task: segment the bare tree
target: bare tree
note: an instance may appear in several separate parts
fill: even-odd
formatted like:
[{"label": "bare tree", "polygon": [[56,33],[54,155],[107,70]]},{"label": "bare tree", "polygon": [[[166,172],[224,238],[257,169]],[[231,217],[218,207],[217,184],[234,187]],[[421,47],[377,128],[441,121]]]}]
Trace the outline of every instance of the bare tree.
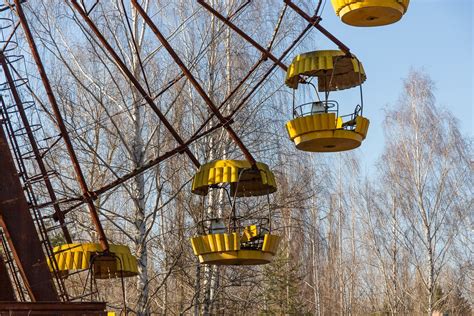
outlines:
[{"label": "bare tree", "polygon": [[382,178],[387,184],[387,188],[400,210],[400,222],[395,225],[402,243],[410,253],[410,262],[416,270],[425,293],[422,307],[430,316],[443,299],[435,297],[436,290],[440,283],[439,278],[449,262],[452,247],[458,236],[468,212],[465,211],[468,204],[469,164],[464,160],[469,150],[458,129],[456,120],[447,112],[436,105],[433,93],[434,85],[430,78],[425,73],[412,71],[405,82],[404,93],[398,105],[394,109],[388,110],[384,123],[386,134],[386,148],[382,158],[384,162],[381,166]]}]

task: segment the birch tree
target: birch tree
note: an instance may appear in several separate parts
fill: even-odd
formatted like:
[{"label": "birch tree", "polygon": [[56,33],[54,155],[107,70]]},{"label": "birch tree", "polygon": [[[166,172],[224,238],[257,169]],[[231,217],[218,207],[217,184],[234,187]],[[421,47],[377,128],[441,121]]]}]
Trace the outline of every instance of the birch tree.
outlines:
[{"label": "birch tree", "polygon": [[470,166],[464,158],[469,151],[468,142],[462,138],[455,120],[450,113],[436,105],[434,95],[434,84],[426,73],[412,71],[404,83],[404,92],[397,106],[388,110],[384,126],[386,133],[386,147],[382,158],[384,162],[381,166],[382,177],[386,182],[388,191],[400,207],[401,222],[396,228],[404,246],[410,252],[410,261],[421,281],[424,290],[423,305],[424,311],[430,316],[439,305],[442,298],[435,298],[435,292],[440,283],[440,277],[448,264],[453,244],[456,240],[468,214],[469,200],[469,186]]}]

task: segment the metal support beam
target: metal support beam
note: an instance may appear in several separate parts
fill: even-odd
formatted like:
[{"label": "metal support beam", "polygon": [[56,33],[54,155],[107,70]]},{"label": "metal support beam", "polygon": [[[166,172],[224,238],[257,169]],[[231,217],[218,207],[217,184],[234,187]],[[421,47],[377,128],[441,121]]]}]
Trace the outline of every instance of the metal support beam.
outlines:
[{"label": "metal support beam", "polygon": [[[38,166],[43,177],[43,181],[45,185],[52,202],[54,203],[57,199],[56,195],[51,182],[45,165],[31,128],[24,108],[23,103],[16,86],[8,65],[8,62],[4,54],[0,51],[0,63],[16,106],[27,135],[29,142],[31,146]],[[58,204],[53,204],[55,218],[60,224],[65,239],[68,243],[72,243],[72,239],[66,226],[65,225],[64,217]],[[8,116],[8,113],[4,114]]]},{"label": "metal support beam", "polygon": [[[53,282],[42,246],[38,236],[36,230],[16,169],[3,127],[0,124],[0,169],[2,173],[0,189],[0,222],[18,268],[32,301],[59,301]],[[1,286],[3,291],[3,283]]]},{"label": "metal support beam", "polygon": [[[72,5],[79,13],[111,56],[117,65],[138,91],[163,123],[175,139],[181,146],[184,142],[178,133],[157,106],[152,98],[128,68],[102,34],[81,6],[76,0],[71,0]],[[184,151],[192,161],[196,167],[200,167],[200,164],[198,160],[190,150],[188,147]]]},{"label": "metal support beam", "polygon": [[[265,57],[270,59],[285,71],[287,71],[287,66],[284,64],[268,50],[264,48],[238,27],[209,5],[203,0],[197,0],[197,2],[224,23],[237,33],[243,38],[251,44],[262,53]],[[134,3],[136,1],[131,1]]]},{"label": "metal support beam", "polygon": [[101,245],[103,251],[108,251],[109,245],[102,226],[100,222],[99,216],[93,201],[88,187],[70,138],[61,114],[47,75],[42,62],[27,20],[24,14],[20,0],[14,0],[16,8],[16,12],[18,16],[25,34],[25,36],[38,69],[42,82],[47,94],[48,99],[56,119],[56,123],[60,131],[70,157],[76,177],[82,192],[87,201],[89,213],[99,236],[99,242]]},{"label": "metal support beam", "polygon": [[[145,171],[175,155],[185,150],[189,145],[219,128],[225,124],[219,123],[204,132],[200,133],[214,117],[214,113],[211,113],[208,117],[188,140],[183,144],[167,152],[162,155],[151,160],[140,168],[136,169],[125,175],[92,192],[93,196],[97,196],[110,190],[127,181],[138,174]],[[260,80],[255,84],[247,95],[241,99],[241,101],[228,117],[229,120],[226,124],[233,124],[232,118],[236,113],[252,96],[265,81],[275,68],[278,65],[274,64],[269,68]],[[229,101],[257,68],[261,65],[265,58],[262,56],[249,71],[245,77],[241,80],[220,105],[219,110]],[[302,39],[306,33],[310,30],[314,23],[310,23],[297,37],[283,53],[278,60],[283,60]],[[63,212],[67,213],[83,204],[85,202],[80,202],[80,198],[75,198],[67,199],[61,202],[67,203],[78,201],[79,202]],[[184,73],[176,78],[183,78]],[[43,205],[47,206],[48,204]]]},{"label": "metal support beam", "polygon": [[318,23],[322,20],[321,19],[320,17],[311,17],[290,0],[283,0],[286,4],[292,8],[293,10],[310,23],[318,30],[330,40],[334,43],[347,55],[351,56],[350,49],[343,43],[327,30],[322,26]]},{"label": "metal support beam", "polygon": [[230,125],[227,124],[228,118],[224,117],[193,75],[185,65],[166,39],[161,33],[148,15],[138,3],[137,0],[131,0],[132,4],[137,10],[147,24],[180,68],[211,110],[222,124],[226,124],[223,126],[227,131],[231,138],[241,150],[248,161],[254,166],[256,162],[252,155]]},{"label": "metal support beam", "polygon": [[0,315],[29,315],[27,316],[46,315],[91,316],[105,316],[108,314],[106,310],[106,303],[102,302],[57,302],[59,303],[47,302],[34,303],[28,302],[0,302]]}]

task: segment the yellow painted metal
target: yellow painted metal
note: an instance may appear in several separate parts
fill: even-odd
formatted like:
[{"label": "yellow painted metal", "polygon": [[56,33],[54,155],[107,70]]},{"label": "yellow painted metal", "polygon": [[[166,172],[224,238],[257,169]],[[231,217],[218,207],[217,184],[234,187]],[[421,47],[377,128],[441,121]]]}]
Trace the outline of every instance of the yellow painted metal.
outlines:
[{"label": "yellow painted metal", "polygon": [[[97,256],[102,250],[100,244],[92,243],[77,244],[66,244],[54,247],[53,251],[58,267],[60,273],[66,274],[70,271],[89,269],[91,265],[91,261],[92,256],[96,256],[94,262],[94,271],[95,277],[99,279],[106,278],[114,278],[122,276],[127,277],[136,276],[138,273],[137,259],[131,254],[129,247],[122,245],[110,245],[110,252],[116,257],[111,257],[111,255]],[[48,262],[51,270],[53,269],[52,264],[49,259]]]},{"label": "yellow painted metal", "polygon": [[369,124],[369,120],[361,116],[357,116],[355,120],[355,130],[347,130],[342,128],[342,120],[340,117],[336,118],[336,113],[322,113],[303,117],[299,117],[287,122],[286,126],[289,137],[293,141],[299,150],[314,152],[336,152],[350,150],[359,147],[367,135]]},{"label": "yellow painted metal", "polygon": [[201,166],[193,179],[192,192],[201,195],[206,195],[210,187],[220,184],[229,183],[231,187],[231,194],[233,195],[237,192],[236,196],[259,196],[275,192],[277,188],[274,176],[266,164],[257,162],[258,172],[241,172],[252,167],[248,161],[242,160],[217,160]]},{"label": "yellow painted metal", "polygon": [[346,56],[344,52],[337,50],[320,50],[297,55],[293,60],[287,71],[285,83],[291,88],[297,89],[300,75],[318,77],[318,91],[333,91],[351,88],[359,85],[366,80],[366,75],[361,62],[354,56],[351,58]]},{"label": "yellow painted metal", "polygon": [[344,23],[354,26],[361,26],[366,27],[387,25],[399,21],[406,12],[409,4],[409,0],[331,0],[334,10]]},{"label": "yellow painted metal", "polygon": [[218,234],[204,235],[191,238],[191,242],[194,253],[199,259],[200,263],[206,264],[223,265],[256,265],[270,263],[278,248],[280,237],[275,235],[267,234],[263,235],[263,245],[261,249],[241,249],[240,238],[236,232],[231,234]]},{"label": "yellow painted metal", "polygon": [[247,242],[253,240],[254,238],[258,236],[258,230],[256,225],[252,225],[245,227],[241,238],[241,242]]}]

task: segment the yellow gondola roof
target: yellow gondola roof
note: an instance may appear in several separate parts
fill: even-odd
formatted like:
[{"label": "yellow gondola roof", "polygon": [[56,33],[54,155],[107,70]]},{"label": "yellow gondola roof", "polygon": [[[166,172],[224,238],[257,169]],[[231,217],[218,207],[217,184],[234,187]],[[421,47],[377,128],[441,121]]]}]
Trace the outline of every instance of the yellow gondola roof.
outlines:
[{"label": "yellow gondola roof", "polygon": [[297,55],[293,60],[291,64],[288,68],[285,82],[290,88],[297,89],[301,75],[318,77],[318,91],[333,91],[346,89],[354,87],[362,83],[366,80],[366,75],[362,63],[354,56],[348,58],[344,52],[337,50],[320,50]]},{"label": "yellow gondola roof", "polygon": [[259,196],[275,192],[277,188],[274,176],[266,164],[257,162],[257,166],[258,170],[252,170],[251,164],[245,160],[217,160],[201,166],[193,179],[192,192],[201,195],[206,195],[210,187],[220,184],[230,184],[231,188],[231,194],[239,197],[244,196]]},{"label": "yellow gondola roof", "polygon": [[[91,260],[92,256],[101,253],[102,251],[100,244],[94,243],[87,243],[83,244],[75,243],[73,244],[66,244],[54,247],[53,251],[58,267],[58,271],[66,274],[70,271],[88,269],[90,268],[92,262]],[[111,244],[109,250],[118,260],[108,269],[107,273],[104,272],[104,269],[100,269],[102,261],[94,267],[99,268],[95,273],[95,277],[99,279],[120,277],[121,275],[124,277],[136,276],[138,273],[137,259],[131,254],[129,247],[122,245],[117,245]],[[52,264],[50,260],[48,260],[51,270],[52,268]]]}]

